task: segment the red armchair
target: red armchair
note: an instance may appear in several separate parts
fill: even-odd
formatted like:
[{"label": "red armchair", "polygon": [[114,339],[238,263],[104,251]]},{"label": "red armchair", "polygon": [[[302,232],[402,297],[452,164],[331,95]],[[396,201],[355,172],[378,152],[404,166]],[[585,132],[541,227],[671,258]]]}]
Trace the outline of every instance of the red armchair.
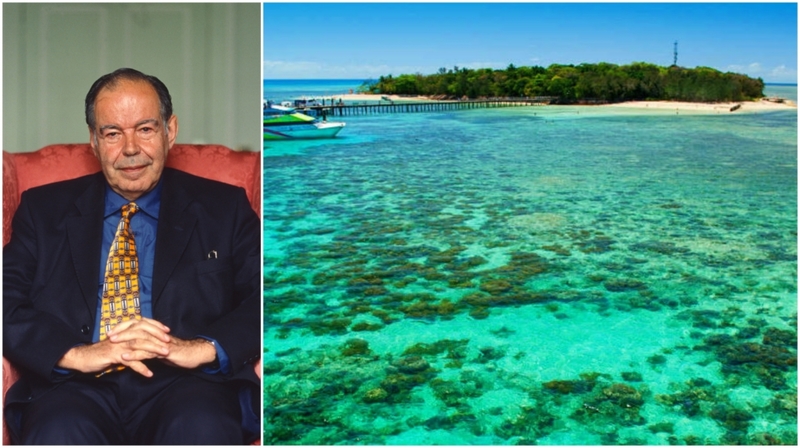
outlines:
[{"label": "red armchair", "polygon": [[[11,239],[11,222],[19,203],[22,192],[33,187],[62,180],[75,178],[100,171],[100,166],[88,143],[82,144],[51,145],[31,153],[3,153],[3,246]],[[259,153],[251,152],[237,152],[223,146],[215,145],[186,145],[176,144],[169,152],[166,166],[176,168],[200,176],[224,182],[245,188],[249,202],[258,216],[261,212],[261,158]],[[2,374],[2,397],[4,402],[6,392],[19,377],[19,372],[3,357]],[[10,439],[3,421],[3,445],[10,444]],[[260,363],[256,363],[255,372],[261,377]]]}]

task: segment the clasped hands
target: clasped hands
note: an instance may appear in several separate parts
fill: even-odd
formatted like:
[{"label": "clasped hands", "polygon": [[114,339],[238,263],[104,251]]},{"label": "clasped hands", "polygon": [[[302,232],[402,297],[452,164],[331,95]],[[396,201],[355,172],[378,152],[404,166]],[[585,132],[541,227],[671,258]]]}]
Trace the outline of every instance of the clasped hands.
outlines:
[{"label": "clasped hands", "polygon": [[214,361],[216,357],[215,347],[203,338],[188,340],[169,335],[170,328],[154,319],[143,318],[139,320],[132,320],[120,323],[109,331],[105,340],[92,344],[73,347],[58,361],[58,367],[88,373],[102,372],[114,365],[123,365],[146,377],[152,377],[153,373],[142,361],[149,359],[159,359],[166,364],[182,368],[191,369]]}]

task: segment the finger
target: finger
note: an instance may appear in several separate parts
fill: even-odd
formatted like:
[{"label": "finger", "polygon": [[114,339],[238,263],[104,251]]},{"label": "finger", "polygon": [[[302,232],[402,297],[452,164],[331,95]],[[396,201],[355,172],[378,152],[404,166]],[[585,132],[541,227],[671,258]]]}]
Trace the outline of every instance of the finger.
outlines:
[{"label": "finger", "polygon": [[158,339],[146,332],[142,331],[129,330],[106,340],[110,344],[115,347],[118,353],[133,350],[146,350],[161,355],[169,354],[171,344]]},{"label": "finger", "polygon": [[134,320],[128,320],[130,321],[125,321],[117,324],[115,325],[110,329],[106,331],[106,335],[110,337],[111,335],[124,331],[131,326],[134,322]]},{"label": "finger", "polygon": [[166,345],[170,344],[171,340],[170,338],[162,333],[154,332],[140,328],[132,328],[108,337],[108,341],[112,343],[122,343],[137,339],[149,340],[153,342],[156,342],[162,345]]},{"label": "finger", "polygon": [[149,378],[153,376],[152,371],[143,363],[139,361],[133,361],[129,362],[122,363],[134,371],[144,376]]},{"label": "finger", "polygon": [[154,319],[148,318],[144,318],[140,319],[144,322],[146,322],[156,326],[160,328],[165,332],[169,332],[170,331],[169,327],[158,321]]},{"label": "finger", "polygon": [[133,327],[140,327],[153,329],[161,334],[169,333],[170,328],[156,320],[148,318],[141,318],[139,319],[133,319],[117,324],[107,332],[108,336],[119,333]]},{"label": "finger", "polygon": [[159,325],[154,325],[152,322],[138,321],[133,323],[125,322],[114,328],[111,332],[107,333],[109,339],[113,342],[117,342],[121,340],[125,340],[137,337],[142,337],[146,334],[164,342],[170,342],[170,336],[163,331],[163,327]]},{"label": "finger", "polygon": [[120,343],[120,346],[126,348],[126,352],[135,351],[141,351],[153,354],[151,357],[160,356],[168,356],[170,353],[170,347],[159,341],[155,341],[150,339],[145,339],[139,338],[125,341]]},{"label": "finger", "polygon": [[169,328],[157,321],[152,319],[143,318],[141,319],[134,319],[119,323],[110,329],[107,333],[108,335],[119,334],[120,332],[127,331],[133,328],[143,328],[160,333],[165,334],[169,331]]},{"label": "finger", "polygon": [[118,356],[121,361],[143,361],[149,359],[162,359],[168,356],[160,352],[151,350],[143,349],[133,349],[123,353]]}]

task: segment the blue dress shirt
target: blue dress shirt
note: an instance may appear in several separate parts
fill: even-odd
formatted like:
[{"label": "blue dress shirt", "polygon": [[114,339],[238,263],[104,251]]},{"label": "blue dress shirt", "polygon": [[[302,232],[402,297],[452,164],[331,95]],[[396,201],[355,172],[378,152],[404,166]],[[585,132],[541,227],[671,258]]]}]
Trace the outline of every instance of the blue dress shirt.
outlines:
[{"label": "blue dress shirt", "polygon": [[[136,244],[139,268],[139,288],[141,316],[148,318],[153,318],[152,304],[152,294],[153,272],[157,227],[160,205],[162,181],[160,181],[154,189],[138,198],[135,202],[139,208],[138,212],[132,215],[130,225]],[[100,319],[102,315],[101,304],[106,265],[111,245],[121,218],[121,207],[131,202],[114,192],[107,184],[105,194],[105,201],[100,272],[98,283],[98,294],[97,317],[93,337],[93,342],[99,342]],[[215,340],[201,335],[196,335],[214,343],[219,363],[219,367],[215,369],[203,368],[203,372],[211,374],[229,372],[230,366],[229,358],[222,347]]]}]

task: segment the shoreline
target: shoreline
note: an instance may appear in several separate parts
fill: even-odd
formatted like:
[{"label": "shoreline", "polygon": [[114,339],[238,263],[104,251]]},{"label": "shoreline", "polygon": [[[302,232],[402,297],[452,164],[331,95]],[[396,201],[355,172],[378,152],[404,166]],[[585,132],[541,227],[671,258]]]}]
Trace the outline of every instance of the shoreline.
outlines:
[{"label": "shoreline", "polygon": [[762,99],[757,101],[728,102],[716,103],[676,102],[670,101],[634,101],[619,103],[600,105],[596,107],[613,108],[646,109],[651,110],[683,112],[716,113],[740,113],[797,109],[796,103],[788,100],[779,103]]},{"label": "shoreline", "polygon": [[[594,105],[565,105],[565,107],[575,106],[580,107],[614,108],[642,109],[660,111],[669,111],[691,113],[740,113],[797,109],[797,104],[793,101],[784,99],[780,102],[769,101],[765,99],[754,101],[730,102],[710,103],[675,101],[631,101],[618,103]],[[386,102],[386,98],[396,103],[435,102],[451,102],[456,100],[439,100],[421,96],[408,97],[397,95],[363,94],[351,94],[323,96],[326,102],[332,100],[336,102],[340,100],[349,105],[364,103]],[[735,108],[738,104],[741,107]]]}]

